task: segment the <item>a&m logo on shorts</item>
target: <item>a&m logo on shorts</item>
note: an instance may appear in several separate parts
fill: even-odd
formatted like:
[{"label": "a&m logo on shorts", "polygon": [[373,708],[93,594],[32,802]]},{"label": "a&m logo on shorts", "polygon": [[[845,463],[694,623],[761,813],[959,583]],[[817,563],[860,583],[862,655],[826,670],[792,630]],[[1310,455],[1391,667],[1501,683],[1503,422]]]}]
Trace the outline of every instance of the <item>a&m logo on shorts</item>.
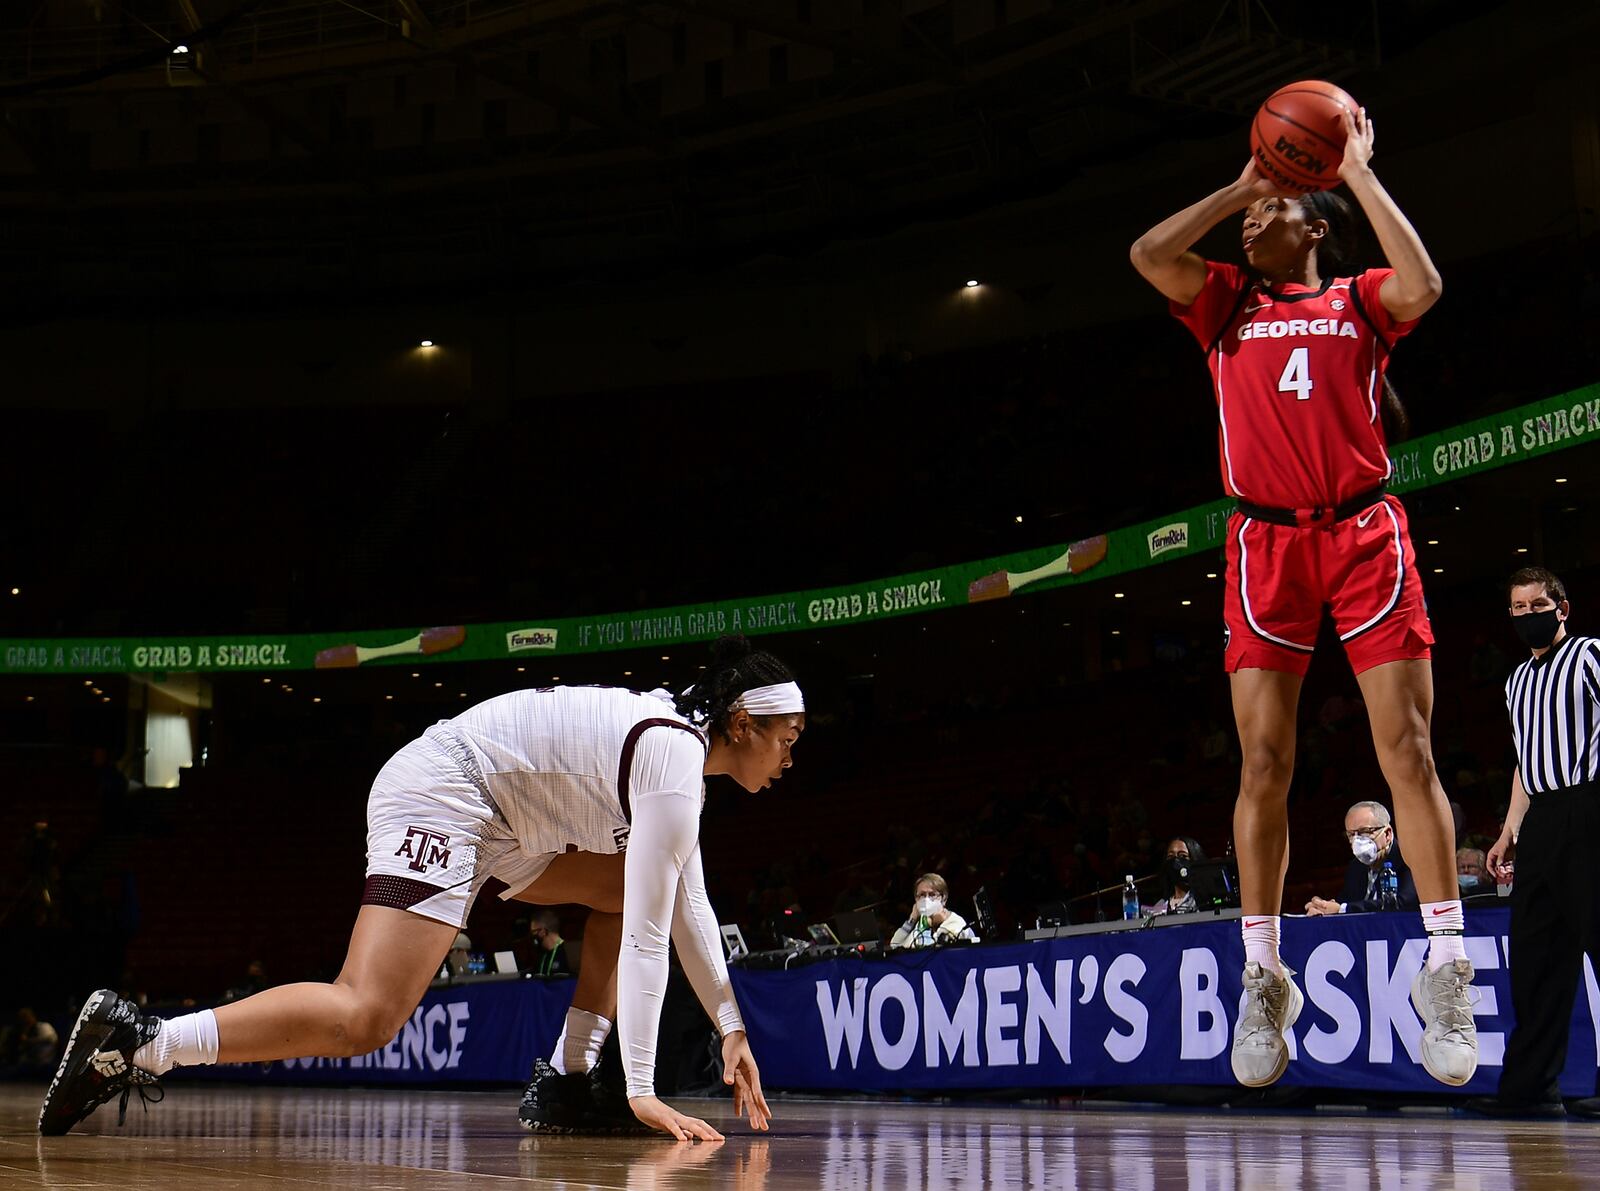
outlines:
[{"label": "a&m logo on shorts", "polygon": [[423,872],[431,865],[448,866],[450,861],[449,837],[427,829],[412,826],[407,829],[405,838],[395,855],[410,858],[411,862],[408,867],[414,871]]}]

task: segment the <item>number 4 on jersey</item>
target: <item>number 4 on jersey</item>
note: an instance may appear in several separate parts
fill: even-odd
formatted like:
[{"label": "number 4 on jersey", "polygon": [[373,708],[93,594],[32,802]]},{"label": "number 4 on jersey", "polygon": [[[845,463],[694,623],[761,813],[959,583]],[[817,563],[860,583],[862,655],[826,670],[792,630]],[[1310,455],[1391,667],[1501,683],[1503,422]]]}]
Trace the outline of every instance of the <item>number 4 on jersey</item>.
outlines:
[{"label": "number 4 on jersey", "polygon": [[1308,370],[1308,348],[1303,346],[1294,349],[1290,354],[1278,381],[1279,392],[1296,392],[1298,400],[1304,401],[1309,399],[1313,386]]}]

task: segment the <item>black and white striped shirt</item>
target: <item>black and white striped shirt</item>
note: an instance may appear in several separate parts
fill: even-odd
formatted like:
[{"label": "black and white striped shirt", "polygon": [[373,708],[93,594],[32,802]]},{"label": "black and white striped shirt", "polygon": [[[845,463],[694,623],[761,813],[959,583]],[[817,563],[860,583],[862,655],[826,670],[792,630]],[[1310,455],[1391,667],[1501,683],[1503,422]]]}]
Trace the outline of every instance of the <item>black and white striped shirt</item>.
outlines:
[{"label": "black and white striped shirt", "polygon": [[1531,795],[1600,780],[1600,639],[1569,635],[1538,658],[1531,658],[1515,669],[1506,684],[1506,695],[1523,787]]}]

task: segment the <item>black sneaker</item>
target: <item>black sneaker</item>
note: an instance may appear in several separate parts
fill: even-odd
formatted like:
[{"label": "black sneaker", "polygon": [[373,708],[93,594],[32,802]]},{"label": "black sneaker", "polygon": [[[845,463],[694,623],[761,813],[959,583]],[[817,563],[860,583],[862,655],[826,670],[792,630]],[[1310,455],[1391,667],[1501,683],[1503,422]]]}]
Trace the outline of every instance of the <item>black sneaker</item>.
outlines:
[{"label": "black sneaker", "polygon": [[654,1131],[638,1119],[628,1102],[620,1052],[615,1046],[602,1051],[599,1061],[589,1074],[590,1094],[596,1124],[603,1132],[648,1134]]},{"label": "black sneaker", "polygon": [[550,1134],[614,1134],[651,1132],[633,1114],[621,1087],[609,1087],[599,1067],[585,1074],[559,1074],[545,1059],[536,1059],[519,1107],[519,1122],[529,1131]]},{"label": "black sneaker", "polygon": [[591,1112],[590,1081],[588,1075],[565,1075],[558,1073],[548,1061],[541,1058],[534,1061],[529,1082],[523,1093],[519,1109],[519,1120],[523,1127],[534,1132],[566,1134],[581,1131]]},{"label": "black sneaker", "polygon": [[99,990],[87,1000],[74,1026],[42,1106],[38,1126],[41,1135],[61,1136],[101,1105],[121,1094],[118,1124],[124,1123],[129,1097],[137,1089],[142,1101],[159,1101],[161,1097],[157,1076],[134,1066],[134,1053],[158,1034],[161,1020],[141,1013],[133,1002],[123,999],[111,990]]}]

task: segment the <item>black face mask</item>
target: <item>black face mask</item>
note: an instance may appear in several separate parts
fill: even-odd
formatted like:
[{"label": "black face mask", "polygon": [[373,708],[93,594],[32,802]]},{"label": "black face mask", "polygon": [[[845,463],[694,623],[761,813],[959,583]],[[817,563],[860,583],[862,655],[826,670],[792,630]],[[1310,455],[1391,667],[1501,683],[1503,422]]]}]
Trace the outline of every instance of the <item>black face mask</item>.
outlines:
[{"label": "black face mask", "polygon": [[1190,865],[1190,859],[1182,857],[1167,858],[1166,864],[1168,877],[1174,885],[1186,885],[1187,871]]},{"label": "black face mask", "polygon": [[1512,617],[1512,625],[1519,638],[1531,649],[1543,649],[1549,647],[1553,642],[1559,627],[1558,609],[1554,608]]}]

